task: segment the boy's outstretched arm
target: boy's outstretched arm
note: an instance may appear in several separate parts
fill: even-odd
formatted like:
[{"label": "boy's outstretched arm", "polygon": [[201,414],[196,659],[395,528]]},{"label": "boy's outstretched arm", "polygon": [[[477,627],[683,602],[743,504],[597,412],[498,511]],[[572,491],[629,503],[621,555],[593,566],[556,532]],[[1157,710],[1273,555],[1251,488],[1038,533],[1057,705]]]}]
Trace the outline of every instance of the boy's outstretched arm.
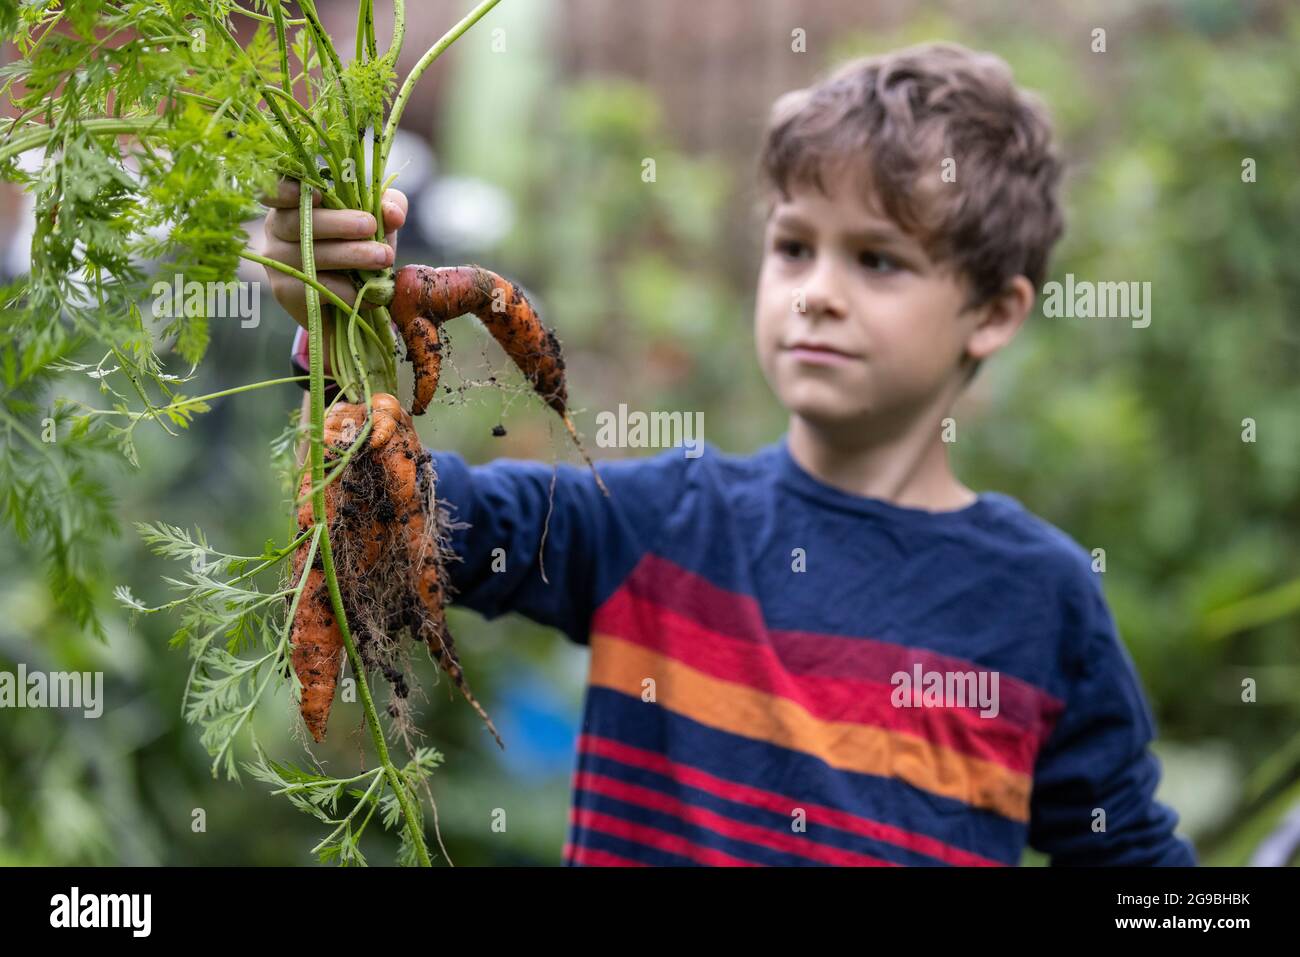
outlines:
[{"label": "boy's outstretched arm", "polygon": [[586,466],[506,459],[471,467],[457,453],[433,450],[437,499],[450,508],[453,527],[450,544],[458,559],[448,561],[453,603],[476,611],[490,619],[512,610],[561,631],[576,642],[585,643],[594,608],[655,544],[662,517],[682,490],[685,462],[679,449],[648,458],[601,463],[597,467],[611,494],[606,498]]},{"label": "boy's outstretched arm", "polygon": [[1161,774],[1158,761],[1148,748],[1156,729],[1133,662],[1122,644],[1099,587],[1094,582],[1084,619],[1086,633],[1065,708],[1038,758],[1034,773],[1029,840],[1030,846],[1051,856],[1052,865],[1155,866],[1192,866],[1197,863],[1190,843],[1174,834],[1178,814],[1153,798]]}]

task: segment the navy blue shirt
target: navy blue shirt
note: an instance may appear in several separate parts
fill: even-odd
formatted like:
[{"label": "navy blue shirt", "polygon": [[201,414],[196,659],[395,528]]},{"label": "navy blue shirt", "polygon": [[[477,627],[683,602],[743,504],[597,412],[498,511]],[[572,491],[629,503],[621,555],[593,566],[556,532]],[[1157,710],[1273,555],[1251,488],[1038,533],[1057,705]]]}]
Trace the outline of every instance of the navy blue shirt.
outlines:
[{"label": "navy blue shirt", "polygon": [[600,463],[607,498],[584,467],[509,460],[471,467],[453,452],[435,452],[439,498],[462,524],[452,536],[454,601],[492,618],[514,610],[590,646],[591,658],[564,863],[600,865],[657,864],[1015,865],[1028,844],[1060,864],[1192,865],[1191,845],[1174,834],[1177,816],[1154,799],[1160,767],[1148,748],[1155,729],[1133,663],[1120,639],[1086,551],[1005,494],[985,493],[963,510],[933,513],[847,493],[818,481],[793,461],[784,438],[750,456],[727,455],[707,445],[696,459],[676,448],[648,458]]}]

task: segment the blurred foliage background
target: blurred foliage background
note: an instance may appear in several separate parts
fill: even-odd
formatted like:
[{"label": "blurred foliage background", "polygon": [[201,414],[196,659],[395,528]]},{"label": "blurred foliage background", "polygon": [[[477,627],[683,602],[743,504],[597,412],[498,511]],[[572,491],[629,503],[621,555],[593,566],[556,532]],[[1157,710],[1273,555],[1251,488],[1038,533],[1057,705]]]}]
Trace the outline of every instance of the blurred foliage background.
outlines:
[{"label": "blurred foliage background", "polygon": [[[1106,550],[1105,590],[1152,701],[1165,773],[1161,791],[1207,864],[1243,864],[1300,802],[1300,270],[1300,11],[1287,2],[991,3],[890,3],[865,15],[856,1],[657,0],[611,14],[588,0],[506,0],[425,79],[435,88],[409,116],[398,185],[412,197],[412,217],[398,244],[401,262],[480,262],[521,282],[565,340],[579,425],[591,436],[599,409],[703,409],[709,442],[742,453],[778,438],[786,422],[755,366],[750,323],[760,241],[753,162],[770,100],[848,57],[939,38],[997,52],[1050,105],[1069,161],[1067,232],[1050,277],[1152,282],[1152,324],[1034,318],[1011,349],[985,366],[958,410],[957,467],[969,486],[1007,492],[1088,547]],[[0,864],[306,864],[320,827],[255,783],[218,780],[179,706],[189,661],[166,644],[176,623],[155,615],[132,622],[109,598],[117,583],[154,605],[166,600],[166,563],[147,552],[130,527],[137,520],[203,527],[216,549],[249,554],[289,531],[288,490],[272,479],[271,443],[297,414],[301,393],[290,386],[219,401],[179,438],[141,429],[139,472],[104,463],[124,532],[102,540],[108,562],[101,598],[110,641],[100,644],[54,613],[34,555],[6,529],[0,536],[0,669],[104,670],[107,705],[99,721],[49,709],[0,713]],[[451,622],[474,687],[511,747],[499,754],[471,711],[421,661],[422,729],[447,758],[433,785],[442,840],[455,864],[558,864],[587,652],[516,616],[489,623],[455,610]],[[573,459],[545,412],[510,390],[471,387],[419,423],[424,442],[483,462],[497,456]],[[212,348],[190,395],[287,374],[292,322],[267,298],[260,327],[214,326]],[[481,332],[467,324],[454,331],[452,384],[512,375]],[[319,760],[335,770],[355,766],[365,741],[358,705],[339,702]],[[252,728],[269,755],[303,761],[287,693]],[[410,50],[451,23],[461,8],[449,0],[414,7]],[[24,259],[21,197],[7,196],[8,272]],[[347,37],[352,4],[320,4]],[[375,833],[366,852],[389,861],[395,849]],[[59,391],[95,401],[94,391],[70,378]],[[790,50],[793,29],[806,30],[806,53]],[[656,159],[656,182],[641,180],[643,158]],[[1245,678],[1257,682],[1258,701],[1241,701]],[[1107,30],[1105,53],[1092,51],[1094,28]],[[1243,419],[1255,421],[1256,442],[1242,441]],[[495,808],[506,811],[506,831],[492,829]],[[205,810],[206,831],[193,831],[194,809]],[[1255,161],[1255,181],[1242,181],[1244,159]]]}]

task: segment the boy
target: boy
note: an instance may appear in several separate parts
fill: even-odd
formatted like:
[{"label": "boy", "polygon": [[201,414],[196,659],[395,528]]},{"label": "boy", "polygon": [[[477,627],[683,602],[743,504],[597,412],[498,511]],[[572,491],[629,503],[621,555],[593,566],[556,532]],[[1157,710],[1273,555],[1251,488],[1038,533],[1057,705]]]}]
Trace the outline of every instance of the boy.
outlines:
[{"label": "boy", "polygon": [[[455,453],[437,452],[438,495],[469,528],[456,532],[451,573],[457,602],[490,617],[515,610],[591,647],[590,675],[576,766],[565,864],[792,864],[1015,865],[1030,844],[1059,864],[1193,865],[1191,846],[1173,834],[1177,815],[1152,799],[1160,771],[1147,746],[1155,730],[1136,675],[1082,547],[1004,494],[971,492],[952,475],[942,423],[979,363],[1008,344],[1026,319],[1062,226],[1056,193],[1060,172],[1047,119],[1037,101],[1015,87],[1003,61],[950,45],[930,45],[848,63],[816,87],[782,96],[772,110],[760,163],[769,205],[755,316],[758,361],[790,420],[787,436],[751,456],[665,454],[599,466],[611,498],[578,466],[559,466],[541,576],[537,560],[551,492],[552,465],[510,460],[471,468]],[[315,231],[322,270],[389,265],[392,247],[369,241],[374,220],[365,212],[317,211]],[[297,264],[296,213],[284,209],[267,217],[268,255]],[[270,274],[276,296],[303,323],[302,287]],[[405,198],[393,192],[385,227],[403,223]],[[496,547],[506,549],[506,571],[490,570]],[[350,300],[351,287],[337,275],[324,280]]]}]

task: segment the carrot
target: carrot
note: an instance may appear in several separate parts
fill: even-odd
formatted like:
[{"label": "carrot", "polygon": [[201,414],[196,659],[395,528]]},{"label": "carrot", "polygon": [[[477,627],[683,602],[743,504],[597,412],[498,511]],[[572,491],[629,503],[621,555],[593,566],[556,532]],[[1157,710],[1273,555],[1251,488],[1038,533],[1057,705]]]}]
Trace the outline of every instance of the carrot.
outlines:
[{"label": "carrot", "polygon": [[538,394],[561,416],[566,416],[567,393],[561,347],[553,331],[544,324],[518,286],[491,271],[475,265],[449,267],[407,266],[397,272],[391,314],[406,344],[416,374],[416,399],[411,411],[416,415],[423,414],[436,389],[441,357],[441,327],[444,322],[469,312],[476,315],[523,373]]},{"label": "carrot", "polygon": [[412,364],[414,375],[414,396],[412,411],[415,415],[422,415],[436,394],[440,376],[442,353],[444,345],[441,328],[420,315],[404,315],[398,326],[406,346],[408,359]]},{"label": "carrot", "polygon": [[[413,428],[412,418],[395,397],[382,393],[372,396],[372,420],[368,446],[373,464],[356,460],[347,467],[376,468],[388,502],[352,499],[358,485],[342,477],[325,487],[326,518],[337,557],[351,553],[357,562],[347,568],[335,563],[350,622],[355,614],[349,599],[378,564],[385,549],[400,548],[410,568],[396,624],[409,624],[412,636],[426,643],[434,659],[480,716],[500,746],[505,747],[494,725],[469,688],[445,619],[447,596],[439,538],[436,532],[435,481],[430,454],[423,450]],[[311,568],[292,628],[293,665],[303,687],[300,711],[316,742],[323,741],[341,667],[343,643],[321,567]],[[340,402],[325,417],[326,460],[333,461],[355,441],[365,423],[365,406]],[[315,521],[310,500],[311,472],[306,471],[300,487],[299,529],[304,532]],[[308,546],[304,543],[294,555],[294,582],[300,577]],[[402,676],[389,666],[384,672],[398,685]],[[357,538],[363,541],[359,551],[348,547]]]},{"label": "carrot", "polygon": [[563,352],[554,331],[544,324],[517,284],[477,265],[438,268],[412,265],[397,271],[390,313],[405,343],[414,370],[415,384],[412,414],[423,415],[436,393],[441,369],[443,342],[442,324],[468,312],[477,316],[544,400],[561,418],[572,440],[589,467],[602,494],[610,494],[586,451],[567,410],[567,390]]},{"label": "carrot", "polygon": [[[292,664],[302,686],[300,712],[307,727],[317,743],[323,740],[341,667],[341,655],[344,645],[342,634],[334,614],[323,568],[314,566],[307,571],[307,577],[292,626]],[[310,492],[312,485],[312,472],[307,468],[298,493],[305,501],[298,510],[298,525],[301,533],[311,527],[313,520]],[[310,545],[305,541],[294,554],[292,566],[293,582],[299,582]],[[337,481],[325,489],[327,522],[332,522],[337,506],[339,487]]]},{"label": "carrot", "polygon": [[472,694],[455,650],[455,645],[447,625],[445,611],[447,596],[443,575],[443,561],[437,534],[428,534],[430,522],[436,523],[435,479],[429,454],[422,449],[412,426],[410,415],[402,409],[393,438],[377,453],[385,474],[387,491],[396,508],[396,519],[412,570],[412,585],[418,600],[418,609],[409,620],[413,636],[422,637],[435,661],[447,673],[463,696],[479,715],[503,749],[504,745],[491,719]]},{"label": "carrot", "polygon": [[369,442],[370,448],[378,448],[387,445],[400,421],[410,425],[410,416],[405,411],[396,397],[385,393],[377,393],[372,396],[372,406],[375,420],[373,424]]},{"label": "carrot", "polygon": [[[341,667],[342,635],[332,611],[329,593],[322,570],[314,568],[309,571],[303,595],[293,625],[293,641],[292,664],[302,686],[300,713],[315,741],[319,743],[323,740]],[[301,561],[295,563],[295,576],[301,572]]]},{"label": "carrot", "polygon": [[[291,630],[292,664],[302,686],[300,712],[316,743],[323,741],[340,671],[344,644],[341,630],[334,614],[323,568],[314,565],[309,571]],[[340,403],[332,409],[325,422],[327,458],[337,458],[336,447],[348,445],[364,423],[364,406]],[[300,532],[306,531],[314,522],[310,493],[312,486],[312,473],[307,469],[304,473],[299,492],[298,524]],[[341,481],[333,481],[325,488],[326,522],[332,529],[346,500]],[[310,543],[304,542],[293,555],[292,582],[300,581]],[[373,563],[382,544],[381,527],[376,521],[366,547],[366,558]],[[372,444],[376,432],[372,428]]]}]

